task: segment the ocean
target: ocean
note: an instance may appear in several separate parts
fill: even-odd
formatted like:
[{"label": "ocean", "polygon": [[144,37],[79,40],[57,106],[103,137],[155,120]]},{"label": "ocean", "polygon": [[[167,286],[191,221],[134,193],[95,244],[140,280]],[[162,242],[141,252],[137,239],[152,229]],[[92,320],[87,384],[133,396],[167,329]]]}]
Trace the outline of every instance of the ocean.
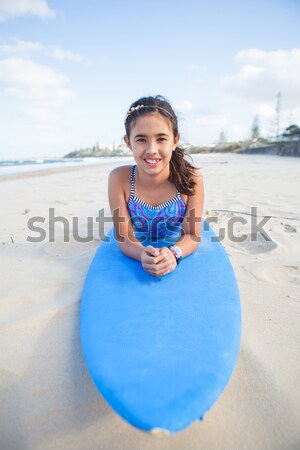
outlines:
[{"label": "ocean", "polygon": [[0,178],[7,177],[14,175],[57,168],[66,167],[71,167],[76,165],[99,164],[104,164],[112,162],[122,162],[131,161],[133,157],[121,157],[99,157],[95,158],[91,157],[83,158],[55,158],[51,157],[22,159],[0,160]]}]

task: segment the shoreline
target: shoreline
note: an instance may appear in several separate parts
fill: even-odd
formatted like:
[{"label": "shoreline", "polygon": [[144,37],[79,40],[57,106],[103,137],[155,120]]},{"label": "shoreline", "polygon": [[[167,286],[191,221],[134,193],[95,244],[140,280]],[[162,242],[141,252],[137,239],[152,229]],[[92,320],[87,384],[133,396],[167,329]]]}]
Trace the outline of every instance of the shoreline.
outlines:
[{"label": "shoreline", "polygon": [[[121,158],[124,158],[124,162],[134,161],[133,157],[125,155],[127,156],[121,157],[117,161],[111,160],[109,156],[106,160],[96,161],[96,160],[91,163],[87,164],[83,163],[84,164],[77,165],[77,163],[73,166],[50,168],[43,169],[41,165],[39,170],[31,170],[27,172],[14,173],[10,175],[1,175],[0,171],[0,183],[4,181],[11,180],[49,175],[58,173],[69,172],[80,170],[102,165],[110,165],[118,164],[123,162]],[[254,156],[271,157],[280,158],[285,157],[284,155],[257,153],[253,152],[236,152],[238,153],[230,152],[210,152],[206,153],[187,153],[186,156],[193,158],[203,158],[203,162],[206,164],[210,164],[214,163],[221,164],[226,164],[227,162],[204,161],[204,158],[212,158],[212,159],[224,157],[237,156]],[[290,160],[294,159],[298,160],[298,156],[285,156]]]},{"label": "shoreline", "polygon": [[41,177],[49,175],[53,175],[63,173],[74,172],[83,170],[87,169],[91,169],[97,166],[101,166],[110,164],[114,164],[111,162],[104,162],[102,163],[96,163],[87,165],[83,165],[74,167],[70,167],[50,168],[27,172],[21,173],[0,177],[0,183],[5,181],[14,180],[19,180],[29,178],[37,177]]},{"label": "shoreline", "polygon": [[[6,175],[1,173],[1,166],[0,169],[0,182],[3,180],[7,180],[11,178],[16,179],[23,176],[25,177],[30,176],[39,176],[39,174],[45,175],[71,171],[75,170],[79,170],[82,168],[86,168],[110,164],[119,163],[121,159],[116,158],[109,160],[99,158],[97,162],[93,157],[93,161],[83,162],[70,162],[71,166],[67,163],[57,163],[62,165],[58,167],[51,167],[51,164],[46,163],[47,167],[43,167],[43,164],[36,165],[32,165],[32,169],[21,171],[17,173],[13,173]],[[126,157],[126,161],[133,159]],[[29,165],[24,165],[23,168]],[[21,166],[14,166],[19,167]],[[9,167],[15,167],[11,166]]]}]

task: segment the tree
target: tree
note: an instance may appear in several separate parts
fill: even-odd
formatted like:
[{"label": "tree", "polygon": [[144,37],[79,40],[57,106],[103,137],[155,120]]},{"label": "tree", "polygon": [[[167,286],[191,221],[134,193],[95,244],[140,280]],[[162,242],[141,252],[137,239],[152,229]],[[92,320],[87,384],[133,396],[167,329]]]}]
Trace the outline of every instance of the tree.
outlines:
[{"label": "tree", "polygon": [[276,137],[278,140],[279,134],[280,124],[281,106],[281,92],[278,92],[277,96],[276,107]]},{"label": "tree", "polygon": [[283,136],[287,137],[291,137],[292,136],[300,138],[300,129],[297,125],[293,124],[286,128],[283,134]]},{"label": "tree", "polygon": [[253,141],[258,139],[260,136],[260,124],[259,115],[256,115],[253,121],[253,123],[251,129],[251,138]]}]

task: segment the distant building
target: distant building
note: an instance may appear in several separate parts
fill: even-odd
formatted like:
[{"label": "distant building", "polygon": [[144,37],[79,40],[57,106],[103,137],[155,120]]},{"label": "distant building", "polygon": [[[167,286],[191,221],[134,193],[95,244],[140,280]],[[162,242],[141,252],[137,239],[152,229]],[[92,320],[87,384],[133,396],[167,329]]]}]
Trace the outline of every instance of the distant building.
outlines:
[{"label": "distant building", "polygon": [[295,141],[300,140],[300,129],[297,125],[293,124],[286,128],[286,129],[284,132],[280,137],[281,137],[283,141]]}]

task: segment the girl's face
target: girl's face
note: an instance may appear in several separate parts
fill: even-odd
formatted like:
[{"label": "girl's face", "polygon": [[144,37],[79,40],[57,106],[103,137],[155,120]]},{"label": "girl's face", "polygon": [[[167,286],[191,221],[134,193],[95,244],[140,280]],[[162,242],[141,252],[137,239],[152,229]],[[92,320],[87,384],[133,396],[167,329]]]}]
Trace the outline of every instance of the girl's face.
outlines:
[{"label": "girl's face", "polygon": [[124,136],[124,140],[133,153],[137,165],[148,173],[154,174],[158,174],[164,169],[169,168],[169,163],[171,159],[173,149],[177,144],[180,138],[180,134],[175,138],[173,134],[172,126],[168,119],[156,112],[154,112],[140,116],[136,119],[130,133],[130,139],[126,136]]}]

